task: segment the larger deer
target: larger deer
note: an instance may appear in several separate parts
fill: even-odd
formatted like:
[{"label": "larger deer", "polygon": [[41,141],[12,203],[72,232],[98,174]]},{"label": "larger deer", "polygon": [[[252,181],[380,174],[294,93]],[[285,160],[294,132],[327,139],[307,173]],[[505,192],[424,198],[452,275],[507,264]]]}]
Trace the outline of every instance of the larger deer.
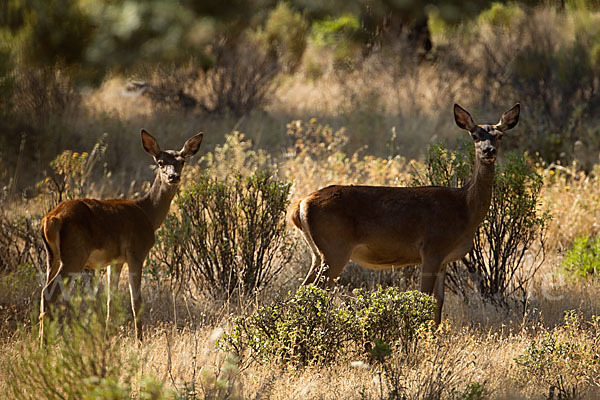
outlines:
[{"label": "larger deer", "polygon": [[200,133],[187,140],[180,151],[170,150],[161,150],[156,140],[143,129],[141,135],[142,144],[146,152],[152,155],[157,165],[156,177],[148,193],[139,200],[111,200],[79,199],[62,202],[42,219],[41,226],[43,239],[47,254],[47,269],[46,282],[42,291],[40,315],[40,337],[43,338],[44,317],[49,313],[48,304],[56,301],[61,293],[65,279],[67,287],[70,280],[84,269],[98,269],[108,266],[108,311],[110,308],[110,291],[117,288],[119,276],[124,263],[128,263],[129,285],[136,335],[140,340],[142,333],[139,313],[142,300],[140,289],[143,263],[155,241],[154,233],[161,226],[167,215],[173,198],[176,194],[185,160],[197,153],[204,136]]},{"label": "larger deer", "polygon": [[444,285],[446,264],[461,258],[471,249],[474,235],[478,226],[487,214],[491,201],[497,150],[503,133],[517,125],[520,112],[519,103],[504,113],[497,124],[475,125],[470,114],[458,104],[454,104],[454,115],[457,125],[469,132],[475,143],[475,163],[472,177],[461,189],[435,186],[417,187],[354,186],[328,186],[311,194],[294,205],[291,214],[292,223],[300,229],[312,252],[312,263],[310,271],[303,284],[315,283],[331,287],[348,261],[352,260],[364,267],[375,270],[388,269],[409,265],[422,264],[421,291],[428,294],[433,294],[437,302],[436,323],[440,323],[444,297]]}]

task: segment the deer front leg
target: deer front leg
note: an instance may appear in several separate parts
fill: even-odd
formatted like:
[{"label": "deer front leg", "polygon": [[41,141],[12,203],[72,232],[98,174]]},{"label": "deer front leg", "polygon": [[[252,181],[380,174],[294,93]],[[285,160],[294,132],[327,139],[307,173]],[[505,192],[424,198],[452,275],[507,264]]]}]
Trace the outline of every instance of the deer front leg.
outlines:
[{"label": "deer front leg", "polygon": [[128,260],[129,276],[129,285],[131,301],[136,336],[141,342],[142,338],[142,327],[140,311],[142,302],[141,291],[141,278],[143,262],[133,258]]},{"label": "deer front leg", "polygon": [[116,263],[108,266],[107,273],[107,310],[106,323],[108,324],[110,318],[111,298],[113,295],[113,293],[117,293],[119,280],[123,265],[123,263]]},{"label": "deer front leg", "polygon": [[441,314],[444,301],[444,293],[445,265],[443,268],[438,257],[425,257],[423,261],[421,281],[421,287],[420,291],[429,295],[433,295],[437,303],[436,311],[434,320],[437,325],[441,322]]}]

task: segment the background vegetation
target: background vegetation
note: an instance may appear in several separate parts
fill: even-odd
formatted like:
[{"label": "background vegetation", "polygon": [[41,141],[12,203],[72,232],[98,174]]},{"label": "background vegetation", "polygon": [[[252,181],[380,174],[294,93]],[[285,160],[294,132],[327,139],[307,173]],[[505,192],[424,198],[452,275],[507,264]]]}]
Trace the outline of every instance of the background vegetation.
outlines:
[{"label": "background vegetation", "polygon": [[[15,398],[285,399],[290,398],[410,399],[597,398],[600,391],[597,264],[600,211],[599,153],[600,11],[595,1],[368,1],[252,0],[220,1],[9,0],[0,3],[0,392]],[[392,185],[438,184],[460,187],[471,173],[472,149],[463,143],[467,136],[455,126],[451,109],[455,101],[468,109],[479,123],[493,123],[515,102],[523,104],[520,124],[502,139],[493,206],[476,236],[474,251],[451,268],[442,326],[431,328],[431,298],[407,290],[418,288],[419,270],[410,266],[393,272],[371,272],[349,263],[335,291],[297,290],[310,265],[309,252],[297,232],[284,223],[288,204],[329,183]],[[179,194],[146,263],[144,274],[144,343],[136,344],[123,281],[112,322],[106,325],[102,284],[62,304],[61,321],[48,329],[47,347],[38,347],[36,323],[45,263],[39,228],[40,218],[59,201],[82,196],[136,198],[146,191],[153,176],[150,160],[140,146],[139,131],[143,126],[167,148],[179,145],[194,132],[205,132],[200,157],[187,166]]]}]

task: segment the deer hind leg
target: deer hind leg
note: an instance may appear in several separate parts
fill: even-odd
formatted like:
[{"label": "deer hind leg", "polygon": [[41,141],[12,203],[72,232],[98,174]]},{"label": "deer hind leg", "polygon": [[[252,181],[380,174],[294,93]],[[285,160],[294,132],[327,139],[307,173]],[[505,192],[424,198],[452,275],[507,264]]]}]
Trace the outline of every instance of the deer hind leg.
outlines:
[{"label": "deer hind leg", "polygon": [[43,339],[44,333],[44,318],[51,318],[50,305],[55,303],[62,294],[63,299],[68,300],[72,287],[72,279],[75,274],[82,271],[89,255],[83,250],[79,251],[66,254],[60,252],[60,258],[55,255],[48,258],[48,267],[47,271],[46,282],[42,290],[40,312],[40,339]]},{"label": "deer hind leg", "polygon": [[352,252],[352,248],[346,244],[340,242],[339,244],[328,248],[322,252],[322,262],[313,274],[313,281],[320,287],[332,288],[343,269],[350,259]]},{"label": "deer hind leg", "polygon": [[47,244],[46,248],[47,254],[47,266],[46,281],[42,289],[41,296],[39,322],[39,336],[41,341],[44,336],[44,319],[52,317],[51,316],[49,308],[49,303],[55,302],[58,296],[58,292],[53,284],[60,271],[62,266],[59,258],[53,255]]},{"label": "deer hind leg", "polygon": [[321,262],[322,257],[320,251],[316,246],[309,233],[308,233],[303,230],[301,230],[302,235],[304,239],[309,246],[310,247],[312,260],[311,261],[311,266],[308,274],[303,281],[302,285],[306,285],[311,284],[316,282],[318,278],[318,273],[320,268]]},{"label": "deer hind leg", "polygon": [[446,266],[442,266],[442,263],[438,257],[430,257],[424,256],[423,260],[421,280],[421,292],[429,295],[433,295],[436,300],[437,304],[435,316],[435,323],[438,324],[441,322],[441,316],[444,299],[444,286]]}]

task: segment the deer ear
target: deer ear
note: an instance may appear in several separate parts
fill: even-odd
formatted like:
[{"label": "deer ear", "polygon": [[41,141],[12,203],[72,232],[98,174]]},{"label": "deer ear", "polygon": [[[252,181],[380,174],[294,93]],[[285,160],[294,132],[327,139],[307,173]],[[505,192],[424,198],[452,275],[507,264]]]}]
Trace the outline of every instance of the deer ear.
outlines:
[{"label": "deer ear", "polygon": [[155,138],[148,133],[148,132],[143,129],[141,131],[141,137],[143,146],[146,152],[147,152],[154,157],[157,157],[161,150]]},{"label": "deer ear", "polygon": [[507,111],[503,113],[501,118],[496,127],[499,131],[503,132],[512,128],[517,125],[519,120],[520,110],[520,104],[518,103]]},{"label": "deer ear", "polygon": [[199,133],[194,136],[186,141],[183,147],[180,152],[180,155],[185,158],[190,157],[197,153],[200,147],[203,137],[203,133]]},{"label": "deer ear", "polygon": [[468,132],[472,132],[477,128],[473,121],[471,115],[463,108],[457,104],[454,104],[454,115],[456,124],[461,128],[470,131]]}]

